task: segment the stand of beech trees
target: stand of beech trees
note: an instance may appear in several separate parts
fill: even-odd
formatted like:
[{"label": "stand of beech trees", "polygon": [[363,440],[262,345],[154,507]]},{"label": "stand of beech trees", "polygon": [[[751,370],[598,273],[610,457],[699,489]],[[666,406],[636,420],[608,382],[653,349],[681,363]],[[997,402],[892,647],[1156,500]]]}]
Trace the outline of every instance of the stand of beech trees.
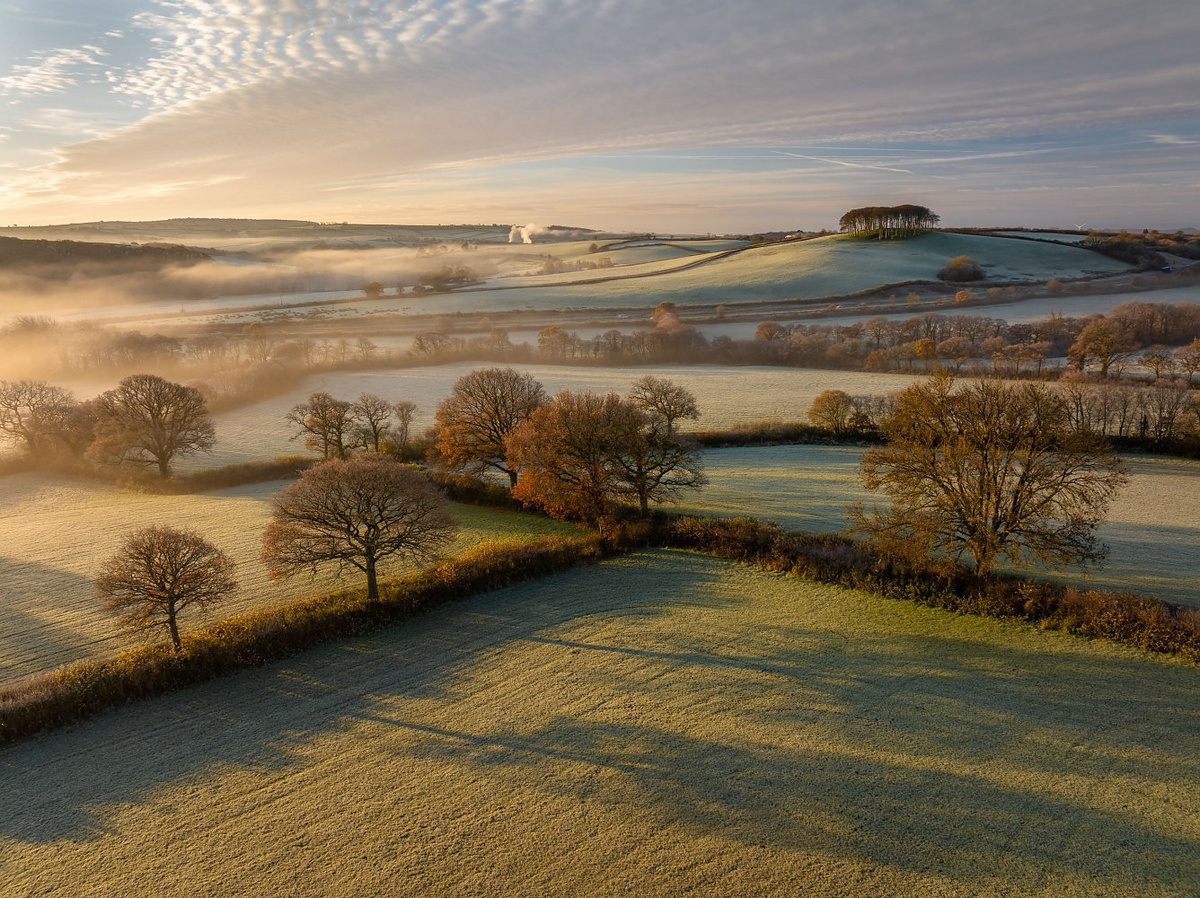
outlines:
[{"label": "stand of beech trees", "polygon": [[840,231],[856,236],[875,237],[881,240],[903,238],[931,231],[940,221],[940,217],[925,206],[904,204],[890,207],[863,207],[848,211],[839,220]]}]

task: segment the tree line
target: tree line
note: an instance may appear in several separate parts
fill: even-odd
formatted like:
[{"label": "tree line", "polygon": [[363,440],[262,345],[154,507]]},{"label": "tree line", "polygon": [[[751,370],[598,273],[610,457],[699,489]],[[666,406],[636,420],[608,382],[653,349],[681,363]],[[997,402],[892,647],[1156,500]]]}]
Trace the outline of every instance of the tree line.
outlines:
[{"label": "tree line", "polygon": [[880,240],[904,238],[931,231],[941,219],[926,206],[903,204],[895,206],[872,206],[853,209],[843,214],[839,220],[839,230],[860,237],[875,237]]},{"label": "tree line", "polygon": [[[677,430],[677,421],[699,417],[694,395],[678,384],[652,376],[639,379],[627,396],[565,391],[551,398],[530,375],[503,368],[475,370],[460,378],[438,408],[429,461],[451,476],[486,476],[489,471],[504,474],[514,499],[558,517],[602,527],[624,506],[646,516],[652,505],[676,500],[682,491],[704,485],[699,445]],[[274,579],[329,566],[360,571],[365,577],[367,601],[379,601],[379,564],[396,555],[416,560],[432,560],[457,530],[445,497],[426,473],[397,459],[396,427],[411,423],[412,402],[389,402],[368,393],[351,403],[317,392],[286,415],[324,459],[274,496],[271,517],[262,537],[262,557]],[[149,527],[130,533],[94,582],[97,595],[134,633],[165,629],[176,651],[182,650],[178,615],[190,606],[206,607],[238,590],[232,559],[196,532],[179,528]]]}]

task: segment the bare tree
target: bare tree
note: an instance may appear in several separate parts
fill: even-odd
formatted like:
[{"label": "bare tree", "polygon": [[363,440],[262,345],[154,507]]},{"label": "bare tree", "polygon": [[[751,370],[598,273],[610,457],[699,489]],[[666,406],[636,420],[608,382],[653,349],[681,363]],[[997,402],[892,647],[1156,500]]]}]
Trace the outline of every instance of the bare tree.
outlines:
[{"label": "bare tree", "polygon": [[510,368],[476,369],[457,380],[449,397],[440,403],[435,413],[436,429],[435,453],[442,465],[475,474],[495,470],[507,475],[512,487],[517,484],[518,470],[507,465],[505,443],[507,436],[548,399],[542,385],[529,374],[522,374]]},{"label": "bare tree", "polygon": [[410,437],[412,422],[417,408],[416,404],[408,400],[398,400],[393,407],[393,412],[395,423],[392,429],[393,438],[399,449],[404,450],[408,445]]},{"label": "bare tree", "polygon": [[1107,552],[1094,533],[1114,496],[1127,480],[1123,466],[1098,437],[1075,428],[1065,397],[1041,385],[975,381],[957,390],[950,375],[941,373],[900,393],[896,410],[883,427],[889,445],[870,449],[863,456],[862,473],[866,488],[881,491],[892,499],[890,508],[868,514],[860,508],[851,513],[857,529],[886,551],[928,558],[969,556],[978,572],[986,575],[1004,557],[1018,564],[1034,559],[1047,563],[1099,562]]},{"label": "bare tree", "polygon": [[178,613],[191,606],[207,607],[237,591],[239,584],[233,579],[234,561],[194,531],[154,526],[138,530],[126,537],[119,552],[104,565],[94,584],[97,595],[104,601],[106,610],[122,614],[125,627],[137,633],[166,627],[176,652],[182,648],[178,624]]},{"label": "bare tree", "polygon": [[354,422],[354,436],[356,445],[379,453],[389,434],[393,405],[376,394],[363,393],[352,405],[350,412]]},{"label": "bare tree", "polygon": [[310,468],[275,497],[272,519],[263,536],[263,557],[273,577],[285,577],[301,571],[315,572],[321,564],[332,563],[342,569],[353,567],[367,575],[367,599],[378,600],[378,568],[380,561],[399,554],[429,560],[457,529],[444,497],[422,473],[379,454],[363,454],[344,459],[333,459]]},{"label": "bare tree", "polygon": [[307,402],[298,404],[286,414],[285,419],[301,428],[292,439],[305,435],[304,448],[320,452],[324,459],[343,458],[352,442],[356,420],[354,406],[348,402],[336,399],[325,391],[311,393]]},{"label": "bare tree", "polygon": [[696,420],[701,416],[695,395],[687,388],[668,379],[647,375],[634,382],[628,397],[637,407],[660,418],[664,424],[668,436],[675,432],[675,422],[681,419]]},{"label": "bare tree", "polygon": [[155,375],[139,374],[124,378],[116,389],[100,394],[94,405],[97,434],[96,455],[105,460],[157,466],[161,476],[168,477],[172,462],[176,456],[211,450],[215,439],[215,432],[202,394],[195,388],[168,381]]},{"label": "bare tree", "polygon": [[613,504],[631,498],[645,515],[651,504],[675,500],[682,489],[701,487],[706,481],[699,462],[700,450],[695,443],[667,433],[664,422],[616,394],[563,391],[549,404],[538,409],[512,433],[507,443],[511,463],[523,472],[513,495],[556,516],[596,523],[611,514]]},{"label": "bare tree", "polygon": [[71,392],[43,381],[22,380],[18,381],[0,381],[0,434],[12,441],[24,444],[24,448],[33,455],[53,447],[47,445],[55,433],[58,423],[67,417],[78,403]]}]

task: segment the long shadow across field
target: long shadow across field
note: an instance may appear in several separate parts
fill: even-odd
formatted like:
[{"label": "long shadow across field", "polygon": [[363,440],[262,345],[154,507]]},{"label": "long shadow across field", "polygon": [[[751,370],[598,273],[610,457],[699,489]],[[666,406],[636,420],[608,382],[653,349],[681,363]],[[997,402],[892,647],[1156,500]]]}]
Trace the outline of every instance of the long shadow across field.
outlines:
[{"label": "long shadow across field", "polygon": [[[1139,885],[1200,883],[1200,834],[1194,825],[1172,830],[1136,802],[1163,800],[1194,815],[1200,804],[1200,705],[1196,670],[1046,636],[1044,647],[1018,627],[956,617],[822,588],[810,605],[774,604],[778,617],[757,616],[729,571],[783,594],[797,582],[682,553],[660,552],[472,599],[379,634],[143,705],[0,753],[0,839],[47,846],[59,840],[103,840],[112,809],[145,801],[163,786],[198,783],[230,766],[269,774],[303,762],[303,748],[328,736],[464,773],[478,788],[477,803],[514,791],[595,805],[646,824],[788,852],[810,852],[909,871],[939,870],[970,883],[1003,863],[1017,881],[1086,873],[1135,892]],[[541,714],[526,709],[520,687],[505,700],[498,687],[532,671],[528,688],[555,693]],[[1131,808],[1121,808],[1096,790],[1113,780],[1132,783]],[[436,791],[395,801],[437,801]]]},{"label": "long shadow across field", "polygon": [[[0,556],[0,683],[6,683],[46,669],[49,665],[65,663],[94,651],[115,649],[119,640],[116,624],[106,635],[87,634],[80,626],[90,623],[90,619],[81,619],[74,611],[75,596],[91,594],[92,587],[89,578],[47,565]],[[5,584],[12,584],[20,595],[19,600],[10,593]]]}]

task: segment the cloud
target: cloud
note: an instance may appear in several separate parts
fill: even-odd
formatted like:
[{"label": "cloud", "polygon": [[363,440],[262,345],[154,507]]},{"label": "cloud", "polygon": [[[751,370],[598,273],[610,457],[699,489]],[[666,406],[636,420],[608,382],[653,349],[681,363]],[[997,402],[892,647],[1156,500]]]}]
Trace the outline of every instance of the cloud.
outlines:
[{"label": "cloud", "polygon": [[[144,103],[151,112],[132,126],[59,147],[57,161],[42,174],[64,192],[63,203],[110,202],[131,184],[130,198],[160,195],[207,211],[272,209],[303,217],[346,218],[352,209],[405,210],[405,198],[437,184],[458,197],[461,184],[478,183],[480,203],[501,212],[507,195],[512,221],[549,220],[524,204],[516,166],[561,164],[611,208],[684,208],[722,205],[757,168],[794,158],[786,176],[809,192],[834,188],[844,197],[882,189],[923,190],[944,177],[989,184],[1002,176],[1042,180],[1077,176],[1090,161],[1133,169],[1175,165],[1175,157],[1142,154],[1186,147],[1171,135],[1190,133],[1196,122],[1194,86],[1200,80],[1194,0],[1158,0],[1154,16],[1121,0],[1074,0],[1069,9],[1035,0],[876,0],[847,3],[759,0],[752,15],[725,0],[221,0],[158,0],[122,31],[151,39],[146,59],[108,68],[113,93],[125,103]],[[650,152],[661,152],[658,177],[674,165],[706,171],[674,186],[670,203],[655,204]],[[1146,135],[1121,164],[1109,147],[1133,134]],[[1038,158],[1073,152],[1073,171]],[[55,66],[49,65],[28,84],[52,84]],[[722,200],[706,204],[701,190],[720,192]],[[749,147],[759,147],[757,162],[745,160]]]},{"label": "cloud", "polygon": [[13,66],[12,74],[0,78],[0,92],[7,94],[51,94],[65,92],[79,83],[86,69],[102,66],[106,51],[97,46],[87,45],[76,48],[49,51],[34,55],[30,62]]}]

